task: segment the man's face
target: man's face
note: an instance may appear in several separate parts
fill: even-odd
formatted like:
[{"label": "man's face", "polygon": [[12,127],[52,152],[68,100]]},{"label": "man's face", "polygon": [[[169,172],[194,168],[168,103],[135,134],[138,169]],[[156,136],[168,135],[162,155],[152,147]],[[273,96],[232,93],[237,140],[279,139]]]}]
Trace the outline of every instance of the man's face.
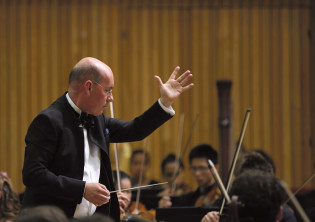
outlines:
[{"label": "man's face", "polygon": [[112,71],[108,68],[104,68],[102,69],[100,68],[101,75],[102,77],[100,81],[98,82],[89,81],[90,95],[87,102],[89,105],[88,104],[89,109],[88,113],[92,114],[96,116],[102,114],[104,110],[109,104],[109,102],[113,101],[114,99],[112,93],[112,92],[114,85],[114,79]]},{"label": "man's face", "polygon": [[93,83],[93,91],[91,91],[91,102],[93,110],[92,113],[94,115],[101,115],[106,107],[109,105],[109,102],[113,101],[112,89],[113,84],[110,83],[103,80],[104,81],[100,81],[100,83]]},{"label": "man's face", "polygon": [[142,166],[143,168],[143,174],[145,174],[146,168],[147,167],[144,161],[145,161],[145,155],[142,153],[138,153],[133,156],[133,158],[130,163],[130,172],[133,177],[138,178],[139,178],[141,171]]},{"label": "man's face", "polygon": [[190,165],[190,169],[195,178],[198,185],[204,188],[205,188],[213,184],[214,183],[214,179],[210,170],[208,166],[208,163],[206,158],[193,158]]},{"label": "man's face", "polygon": [[178,164],[177,164],[174,162],[170,162],[166,164],[165,167],[163,174],[165,181],[169,183],[169,185],[173,183],[173,181],[176,177],[176,184],[179,184],[183,182],[183,177],[184,175],[182,167],[177,169],[178,171],[174,179],[174,174],[175,169]]},{"label": "man's face", "polygon": [[[121,188],[122,190],[131,188],[131,182],[129,178],[125,178],[121,180]],[[124,190],[126,191],[121,191],[126,194],[129,199],[130,200],[131,200],[132,194],[131,190]],[[115,188],[118,189],[118,187]]]}]

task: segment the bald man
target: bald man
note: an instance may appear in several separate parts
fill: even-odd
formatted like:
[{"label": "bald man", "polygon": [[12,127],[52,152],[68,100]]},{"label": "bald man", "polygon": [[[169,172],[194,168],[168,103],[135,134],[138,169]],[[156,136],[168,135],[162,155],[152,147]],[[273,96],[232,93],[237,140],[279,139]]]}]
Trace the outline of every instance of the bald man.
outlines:
[{"label": "bald man", "polygon": [[115,221],[119,221],[121,213],[127,205],[129,199],[123,194],[109,193],[115,189],[112,177],[112,171],[109,156],[109,143],[128,142],[142,140],[175,114],[171,106],[181,93],[193,87],[193,83],[189,83],[192,76],[191,71],[186,71],[176,79],[180,67],[176,67],[167,82],[163,83],[159,76],[155,76],[159,87],[161,96],[146,112],[131,121],[125,121],[108,117],[103,114],[104,109],[114,100],[112,92],[114,85],[114,77],[111,68],[97,59],[88,57],[81,60],[75,65],[70,74],[68,91],[47,108],[37,115],[32,122],[25,137],[26,144],[23,171],[23,182],[26,188],[22,205],[23,208],[41,205],[54,205],[60,207],[68,217],[80,218],[99,212],[111,216]]}]

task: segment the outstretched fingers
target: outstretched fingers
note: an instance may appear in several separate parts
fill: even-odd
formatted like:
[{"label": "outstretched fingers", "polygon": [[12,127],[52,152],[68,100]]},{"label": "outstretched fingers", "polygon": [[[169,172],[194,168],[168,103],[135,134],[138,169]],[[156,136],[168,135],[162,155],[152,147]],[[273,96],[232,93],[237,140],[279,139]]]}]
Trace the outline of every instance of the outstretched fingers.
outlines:
[{"label": "outstretched fingers", "polygon": [[182,87],[182,92],[184,92],[189,89],[193,87],[194,85],[195,84],[191,83],[186,86]]},{"label": "outstretched fingers", "polygon": [[188,70],[186,71],[180,76],[175,80],[177,81],[182,84],[184,84],[182,82],[184,81],[190,76],[191,79],[192,75],[190,71],[191,70]]},{"label": "outstretched fingers", "polygon": [[[194,75],[189,72],[191,71],[187,71],[182,75],[180,76],[184,78],[178,78],[177,80],[184,89],[186,86],[186,85],[189,86],[192,84],[188,84],[192,78],[193,76]],[[186,73],[187,72],[189,73]]]},{"label": "outstretched fingers", "polygon": [[178,66],[176,66],[169,79],[170,80],[174,79],[174,81],[177,74],[180,69],[180,67]]}]

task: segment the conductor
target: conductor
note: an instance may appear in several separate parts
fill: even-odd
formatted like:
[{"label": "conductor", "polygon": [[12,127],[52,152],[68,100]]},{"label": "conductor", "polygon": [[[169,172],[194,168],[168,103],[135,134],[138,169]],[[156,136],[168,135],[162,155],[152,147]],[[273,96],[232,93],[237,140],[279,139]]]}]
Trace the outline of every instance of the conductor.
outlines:
[{"label": "conductor", "polygon": [[189,83],[192,76],[189,70],[185,72],[176,79],[177,74],[180,68],[176,67],[167,82],[163,83],[159,76],[154,76],[160,89],[160,99],[141,115],[130,121],[125,121],[105,116],[103,111],[113,99],[114,77],[111,68],[96,58],[86,57],[79,61],[70,72],[68,90],[47,108],[38,114],[30,125],[25,138],[26,147],[23,170],[23,182],[26,188],[22,204],[22,208],[41,205],[55,205],[62,209],[68,217],[78,218],[91,215],[97,212],[111,216],[115,221],[119,222],[120,212],[127,206],[128,200],[125,194],[110,193],[114,188],[111,165],[109,157],[109,143],[128,142],[142,140],[174,115],[175,113],[171,106],[181,93],[193,87],[193,83]]}]

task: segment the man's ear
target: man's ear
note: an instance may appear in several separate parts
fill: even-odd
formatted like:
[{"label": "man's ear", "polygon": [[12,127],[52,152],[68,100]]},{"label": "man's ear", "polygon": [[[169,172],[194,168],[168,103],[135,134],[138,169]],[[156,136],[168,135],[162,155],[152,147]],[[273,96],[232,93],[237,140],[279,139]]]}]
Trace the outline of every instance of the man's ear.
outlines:
[{"label": "man's ear", "polygon": [[84,88],[89,90],[90,92],[92,89],[92,81],[91,80],[87,80],[86,82],[85,80],[84,87]]},{"label": "man's ear", "polygon": [[283,207],[281,204],[279,211],[279,212],[276,219],[277,222],[282,220],[283,214]]}]

